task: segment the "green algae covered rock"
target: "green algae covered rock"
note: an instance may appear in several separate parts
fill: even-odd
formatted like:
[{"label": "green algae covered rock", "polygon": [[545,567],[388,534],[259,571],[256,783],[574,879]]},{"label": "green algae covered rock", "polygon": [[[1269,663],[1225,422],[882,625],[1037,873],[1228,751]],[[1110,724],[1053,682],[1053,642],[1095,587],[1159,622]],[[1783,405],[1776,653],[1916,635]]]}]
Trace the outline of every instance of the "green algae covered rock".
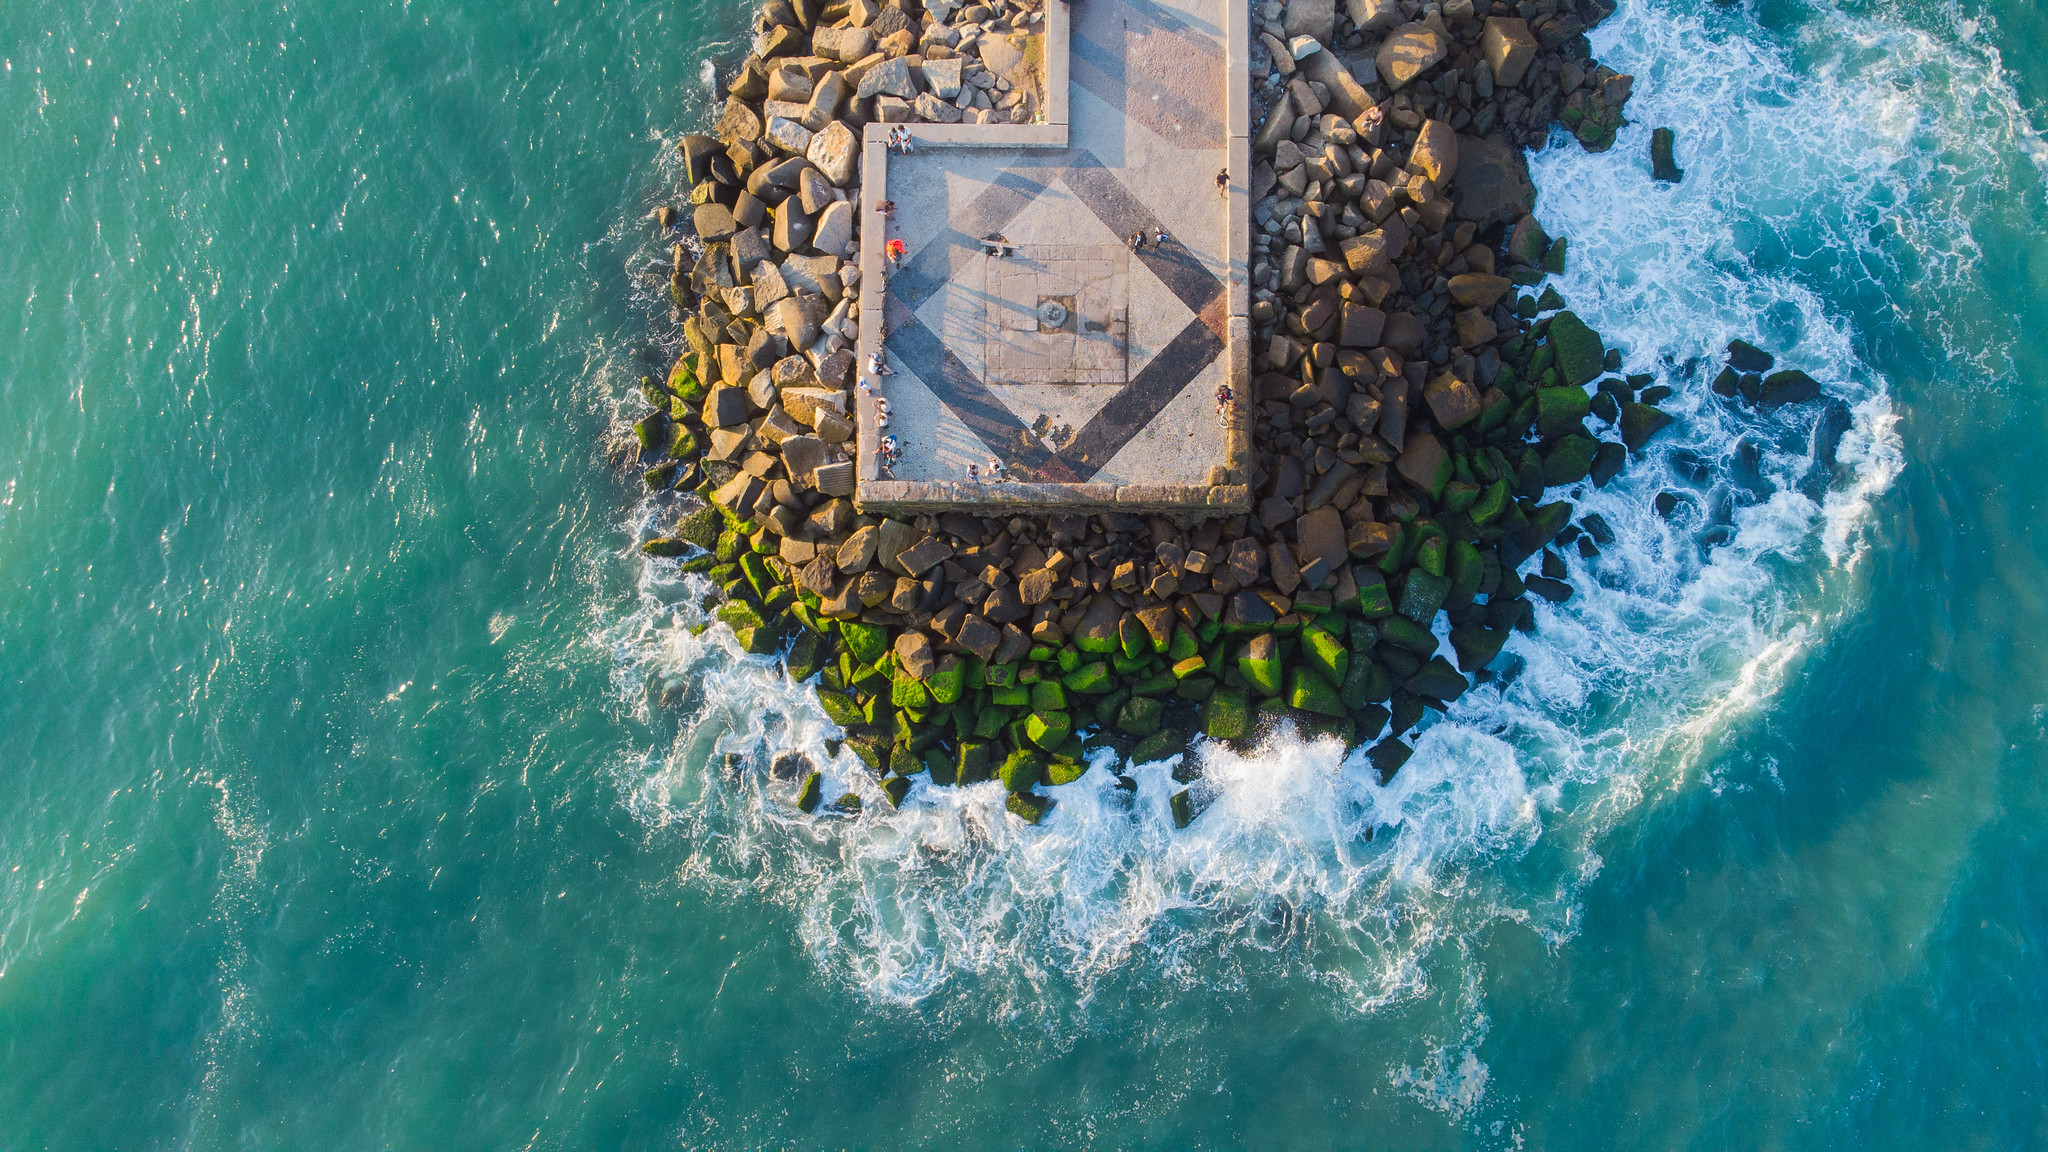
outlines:
[{"label": "green algae covered rock", "polygon": [[1281,689],[1283,672],[1276,638],[1269,632],[1252,637],[1243,648],[1238,658],[1238,670],[1247,683],[1264,695],[1277,695]]},{"label": "green algae covered rock", "polygon": [[1309,664],[1332,684],[1342,684],[1347,676],[1350,663],[1350,651],[1338,637],[1320,626],[1305,628],[1301,636],[1302,654]]},{"label": "green algae covered rock", "polygon": [[1046,771],[1046,782],[1048,786],[1058,786],[1068,784],[1078,780],[1085,774],[1089,766],[1087,762],[1064,757],[1055,757],[1048,765]]},{"label": "green algae covered rock", "polygon": [[984,740],[963,740],[958,747],[956,766],[957,783],[964,785],[982,782],[990,779],[991,745]]},{"label": "green algae covered rock", "polygon": [[1057,711],[1066,709],[1068,704],[1064,687],[1056,681],[1041,681],[1032,685],[1029,691],[1029,706],[1038,711]]},{"label": "green algae covered rock", "polygon": [[1544,487],[1558,487],[1578,482],[1589,474],[1599,446],[1598,442],[1584,435],[1569,435],[1560,440],[1550,453],[1543,459],[1540,475]]},{"label": "green algae covered rock", "polygon": [[1140,696],[1132,698],[1123,705],[1117,717],[1116,726],[1128,735],[1141,738],[1151,736],[1159,731],[1163,721],[1164,707],[1158,699]]},{"label": "green algae covered rock", "polygon": [[926,679],[925,684],[933,701],[942,704],[951,704],[960,700],[965,686],[966,668],[956,655],[950,654],[943,658],[938,668]]},{"label": "green algae covered rock", "polygon": [[865,718],[860,708],[851,697],[841,692],[823,689],[817,693],[821,707],[831,721],[843,728],[851,728],[862,724]]},{"label": "green algae covered rock", "polygon": [[1063,744],[1073,730],[1073,722],[1070,712],[1054,711],[1033,712],[1026,723],[1025,734],[1032,744],[1047,751],[1053,751]]},{"label": "green algae covered rock", "polygon": [[902,802],[910,789],[911,783],[905,776],[897,775],[884,780],[880,785],[892,808],[900,808]]},{"label": "green algae covered rock", "polygon": [[1579,426],[1590,412],[1590,397],[1582,388],[1575,386],[1536,389],[1538,411],[1537,421],[1539,434],[1546,438],[1557,436]]},{"label": "green algae covered rock", "polygon": [[1142,764],[1163,760],[1180,753],[1186,744],[1186,736],[1177,729],[1168,727],[1142,740],[1133,749],[1130,757],[1132,764]]},{"label": "green algae covered rock", "polygon": [[845,621],[840,624],[840,632],[849,653],[860,663],[872,664],[888,649],[887,631],[881,626],[861,621]]},{"label": "green algae covered rock", "polygon": [[822,774],[814,769],[805,778],[799,790],[796,800],[796,805],[800,811],[809,814],[817,808],[821,800]]},{"label": "green algae covered rock", "polygon": [[[1571,311],[1560,311],[1549,319],[1548,338],[1557,351],[1557,364],[1565,382],[1574,386],[1584,385],[1599,376],[1604,368],[1605,353],[1600,336]],[[1589,403],[1589,398],[1581,394],[1581,404]],[[1562,263],[1562,251],[1557,256]]]},{"label": "green algae covered rock", "polygon": [[1025,792],[1042,781],[1045,758],[1040,751],[1021,749],[1010,754],[999,768],[997,775],[1005,788],[1013,793]]},{"label": "green algae covered rock", "polygon": [[1109,665],[1099,661],[1078,666],[1062,676],[1059,682],[1066,690],[1081,694],[1098,694],[1106,692],[1114,687],[1113,676]]},{"label": "green algae covered rock", "polygon": [[1208,699],[1203,708],[1203,733],[1212,739],[1227,740],[1243,738],[1249,730],[1250,708],[1247,695],[1241,689],[1217,689]]},{"label": "green algae covered rock", "polygon": [[1448,702],[1457,699],[1468,686],[1468,682],[1462,674],[1441,656],[1435,656],[1415,675],[1403,685],[1408,691],[1420,696]]},{"label": "green algae covered rock", "polygon": [[1295,668],[1289,672],[1286,700],[1291,707],[1339,718],[1346,715],[1347,711],[1336,688],[1319,673],[1309,668]]},{"label": "green algae covered rock", "polygon": [[1005,806],[1007,811],[1023,820],[1028,824],[1036,825],[1055,807],[1055,801],[1050,798],[1027,792],[1014,792],[1007,797]]}]

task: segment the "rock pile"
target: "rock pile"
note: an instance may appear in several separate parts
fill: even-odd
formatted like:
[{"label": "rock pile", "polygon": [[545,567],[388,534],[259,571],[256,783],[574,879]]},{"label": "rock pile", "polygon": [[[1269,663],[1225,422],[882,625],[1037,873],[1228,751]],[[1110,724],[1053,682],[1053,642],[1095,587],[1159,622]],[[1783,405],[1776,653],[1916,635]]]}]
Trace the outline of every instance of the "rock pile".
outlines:
[{"label": "rock pile", "polygon": [[[1365,0],[1270,0],[1254,11],[1254,200],[1251,513],[1191,524],[1112,513],[987,520],[960,511],[898,522],[854,507],[849,412],[859,127],[898,118],[1028,119],[1034,110],[1037,10],[1003,4],[770,2],[714,134],[682,140],[699,254],[678,244],[672,286],[689,346],[664,383],[642,383],[652,411],[636,425],[651,488],[693,490],[706,499],[642,549],[708,574],[725,596],[716,614],[751,652],[781,654],[794,678],[819,677],[819,701],[895,803],[920,773],[939,786],[1000,778],[1016,815],[1035,822],[1053,802],[1037,789],[1076,780],[1100,746],[1140,763],[1177,754],[1194,734],[1239,741],[1282,719],[1362,745],[1388,779],[1410,754],[1405,733],[1464,692],[1515,629],[1534,626],[1529,596],[1569,598],[1556,540],[1594,551],[1613,534],[1545,489],[1608,481],[1668,421],[1649,377],[1615,375],[1621,359],[1551,291],[1517,293],[1563,267],[1567,244],[1543,234],[1522,152],[1561,119],[1592,149],[1611,145],[1631,81],[1589,60],[1583,31],[1609,10],[1589,3]],[[793,794],[807,812],[823,801],[815,772]],[[1174,797],[1179,823],[1199,813],[1198,789]],[[1432,630],[1447,615],[1449,655]]]}]

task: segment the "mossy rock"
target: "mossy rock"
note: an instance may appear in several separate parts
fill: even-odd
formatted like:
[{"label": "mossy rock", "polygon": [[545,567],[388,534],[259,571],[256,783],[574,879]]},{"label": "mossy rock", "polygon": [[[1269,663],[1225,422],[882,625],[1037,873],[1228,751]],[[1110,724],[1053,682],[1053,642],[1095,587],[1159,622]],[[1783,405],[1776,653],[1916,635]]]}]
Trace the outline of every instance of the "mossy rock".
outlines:
[{"label": "mossy rock", "polygon": [[1255,636],[1245,644],[1237,660],[1237,669],[1247,683],[1263,695],[1276,695],[1281,691],[1283,672],[1280,660],[1278,642],[1271,633]]},{"label": "mossy rock", "polygon": [[957,658],[949,656],[951,663],[942,666],[930,674],[925,683],[932,700],[941,704],[951,704],[960,700],[965,689],[966,667]]},{"label": "mossy rock", "polygon": [[1437,639],[1427,627],[1404,615],[1385,617],[1379,624],[1382,638],[1392,644],[1424,656],[1434,652],[1437,646]]},{"label": "mossy rock", "polygon": [[1539,434],[1546,438],[1557,436],[1579,426],[1589,413],[1591,405],[1590,397],[1582,388],[1574,386],[1537,389],[1536,396],[1538,411],[1537,421]]},{"label": "mossy rock", "polygon": [[1052,681],[1041,681],[1031,687],[1029,694],[1029,706],[1036,711],[1059,711],[1067,708],[1066,691],[1060,683]]},{"label": "mossy rock", "polygon": [[1450,591],[1451,583],[1447,577],[1418,568],[1410,571],[1402,595],[1399,614],[1427,628],[1443,604]]},{"label": "mossy rock", "polygon": [[817,808],[821,800],[822,776],[821,772],[814,770],[807,774],[799,790],[796,800],[796,806],[804,813],[811,813]]},{"label": "mossy rock", "polygon": [[863,724],[865,720],[863,712],[850,696],[837,691],[821,690],[817,693],[821,708],[832,722],[844,728],[853,728]]},{"label": "mossy rock", "polygon": [[892,682],[891,704],[898,708],[924,709],[930,706],[932,699],[929,691],[924,683],[906,674],[899,674]]},{"label": "mossy rock", "polygon": [[1288,704],[1292,707],[1333,717],[1343,717],[1347,712],[1335,687],[1318,672],[1309,668],[1295,668],[1290,671],[1286,696]]},{"label": "mossy rock", "polygon": [[1004,787],[1012,793],[1025,792],[1042,781],[1045,761],[1044,753],[1028,749],[1019,749],[1008,756],[999,769],[997,774]]},{"label": "mossy rock", "polygon": [[1673,422],[1672,416],[1648,404],[1630,402],[1621,407],[1620,429],[1623,442],[1628,449],[1639,451],[1645,446],[1649,438]]},{"label": "mossy rock", "polygon": [[1540,478],[1544,487],[1559,487],[1575,483],[1586,478],[1589,474],[1599,446],[1597,441],[1582,435],[1565,436],[1543,461]]},{"label": "mossy rock", "polygon": [[1048,786],[1059,786],[1075,782],[1085,774],[1090,766],[1087,762],[1066,757],[1055,757],[1048,765],[1046,771],[1046,782]]},{"label": "mossy rock", "polygon": [[643,542],[640,546],[640,551],[645,555],[658,558],[672,558],[684,555],[690,551],[692,546],[689,542],[675,537],[657,537]]},{"label": "mossy rock", "polygon": [[1301,651],[1307,662],[1332,684],[1342,684],[1347,677],[1350,664],[1350,651],[1342,640],[1323,627],[1317,626],[1304,629],[1301,639]]},{"label": "mossy rock", "polygon": [[706,506],[695,509],[683,516],[676,526],[675,535],[709,551],[715,549],[718,543],[723,518],[717,508]]},{"label": "mossy rock", "polygon": [[1106,692],[1114,687],[1114,679],[1109,667],[1101,661],[1075,667],[1060,678],[1060,685],[1069,691],[1084,694],[1098,694]]},{"label": "mossy rock", "polygon": [[1167,727],[1140,741],[1132,750],[1130,760],[1136,765],[1167,759],[1183,751],[1186,744],[1186,736],[1178,729]]},{"label": "mossy rock", "polygon": [[1044,750],[1053,751],[1063,744],[1073,731],[1073,723],[1071,715],[1065,711],[1051,710],[1032,713],[1026,724],[1026,734],[1031,743]]},{"label": "mossy rock", "polygon": [[899,808],[911,787],[911,781],[904,776],[898,775],[889,778],[881,782],[881,788],[893,808]]},{"label": "mossy rock", "polygon": [[993,748],[986,740],[964,740],[959,744],[956,756],[956,778],[958,783],[964,785],[983,782],[989,779]]},{"label": "mossy rock", "polygon": [[1231,740],[1243,738],[1250,729],[1250,707],[1247,695],[1243,691],[1227,688],[1219,688],[1206,701],[1202,710],[1204,734],[1215,740]]},{"label": "mossy rock", "polygon": [[1037,825],[1053,808],[1056,802],[1051,798],[1028,792],[1014,792],[1006,798],[1005,808],[1008,812],[1018,817],[1028,824]]},{"label": "mossy rock", "polygon": [[888,648],[888,633],[882,626],[862,621],[843,621],[840,626],[840,632],[848,650],[856,660],[864,664],[873,664]]},{"label": "mossy rock", "polygon": [[1466,671],[1475,671],[1489,663],[1499,652],[1509,635],[1509,630],[1492,628],[1476,623],[1468,623],[1452,628],[1450,637],[1460,668]]},{"label": "mossy rock", "polygon": [[785,668],[792,679],[801,682],[807,680],[818,671],[825,657],[826,651],[825,636],[807,628],[798,631],[785,656]]},{"label": "mossy rock", "polygon": [[1375,745],[1367,754],[1368,759],[1379,772],[1382,786],[1390,782],[1400,769],[1413,754],[1413,749],[1396,737],[1391,737]]},{"label": "mossy rock", "polygon": [[1131,736],[1141,738],[1151,736],[1159,731],[1163,723],[1164,705],[1157,699],[1145,697],[1134,697],[1123,705],[1116,719],[1116,727]]},{"label": "mossy rock", "polygon": [[648,469],[643,474],[643,483],[651,491],[663,491],[673,487],[682,468],[682,464],[671,461]]},{"label": "mossy rock", "polygon": [[[1556,351],[1558,366],[1565,383],[1580,387],[1596,378],[1604,371],[1605,353],[1600,336],[1571,311],[1561,311],[1549,318],[1548,337]],[[1561,266],[1564,241],[1560,240],[1553,248]],[[1581,394],[1581,403],[1589,403],[1589,399]],[[1560,266],[1550,271],[1562,271]]]},{"label": "mossy rock", "polygon": [[1407,681],[1403,687],[1419,696],[1448,702],[1457,699],[1469,685],[1464,675],[1441,656],[1435,656],[1414,676]]}]

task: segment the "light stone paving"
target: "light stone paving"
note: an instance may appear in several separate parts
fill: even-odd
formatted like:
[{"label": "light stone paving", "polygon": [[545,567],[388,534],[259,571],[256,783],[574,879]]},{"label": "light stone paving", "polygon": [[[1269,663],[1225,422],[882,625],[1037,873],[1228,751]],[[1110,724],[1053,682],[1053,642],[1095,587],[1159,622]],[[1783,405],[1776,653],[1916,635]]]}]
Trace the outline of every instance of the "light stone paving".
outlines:
[{"label": "light stone paving", "polygon": [[[1154,4],[1091,0],[1071,7],[1049,0],[1047,75],[1065,94],[1047,93],[1048,124],[1027,126],[909,125],[917,144],[910,155],[889,154],[883,124],[866,129],[860,364],[858,500],[864,508],[897,511],[971,506],[1140,507],[1199,512],[1239,511],[1247,501],[1242,482],[1248,329],[1244,316],[1247,229],[1242,107],[1226,95],[1233,75],[1243,87],[1243,0],[1183,0]],[[891,200],[896,220],[885,230],[872,205]],[[891,372],[869,374],[870,355],[879,347]],[[883,254],[888,238],[903,242],[900,263]],[[881,460],[885,438],[894,438],[893,464]]]}]

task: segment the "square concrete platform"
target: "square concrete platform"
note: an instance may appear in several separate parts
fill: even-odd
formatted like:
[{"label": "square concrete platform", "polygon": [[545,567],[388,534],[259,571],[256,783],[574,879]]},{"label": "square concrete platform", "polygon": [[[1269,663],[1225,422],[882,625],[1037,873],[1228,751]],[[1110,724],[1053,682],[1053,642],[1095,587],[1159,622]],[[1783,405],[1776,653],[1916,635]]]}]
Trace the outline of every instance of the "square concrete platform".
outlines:
[{"label": "square concrete platform", "polygon": [[[905,156],[886,150],[887,125],[867,128],[862,203],[894,202],[893,225],[869,209],[863,226],[857,503],[877,511],[1022,507],[1139,509],[1202,514],[1243,510],[1249,329],[1244,313],[1248,245],[1243,0],[1178,0],[1161,4],[1047,0],[1046,123],[1030,125],[910,125],[916,148]],[[905,245],[900,263],[885,257],[889,238]],[[867,371],[879,347],[890,373]],[[893,463],[881,456],[885,437],[895,438]]]}]

